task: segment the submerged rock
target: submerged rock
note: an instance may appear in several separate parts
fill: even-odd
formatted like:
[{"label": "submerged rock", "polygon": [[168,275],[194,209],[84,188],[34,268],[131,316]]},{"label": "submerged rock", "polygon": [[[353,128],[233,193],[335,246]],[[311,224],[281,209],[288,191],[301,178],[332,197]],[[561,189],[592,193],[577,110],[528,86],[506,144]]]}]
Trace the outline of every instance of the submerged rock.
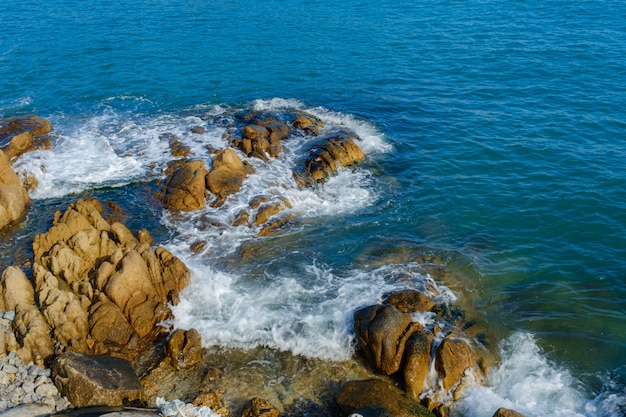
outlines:
[{"label": "submerged rock", "polygon": [[387,411],[396,417],[434,417],[434,414],[415,400],[409,398],[399,389],[385,381],[377,379],[371,379],[360,381],[351,381],[344,385],[336,398],[336,401],[343,414],[347,416],[353,413],[357,410],[367,407],[379,407]]}]

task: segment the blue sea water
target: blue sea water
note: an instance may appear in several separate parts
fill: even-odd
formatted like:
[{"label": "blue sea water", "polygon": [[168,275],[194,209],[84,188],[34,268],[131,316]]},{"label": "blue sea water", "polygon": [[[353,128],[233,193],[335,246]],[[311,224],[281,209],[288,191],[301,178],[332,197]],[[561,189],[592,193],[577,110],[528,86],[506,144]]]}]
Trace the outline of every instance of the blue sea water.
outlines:
[{"label": "blue sea water", "polygon": [[[530,415],[624,415],[626,396],[626,112],[626,2],[581,0],[347,1],[342,2],[277,0],[269,1],[138,0],[127,2],[0,0],[0,118],[32,112],[50,119],[60,133],[52,153],[38,153],[19,163],[22,170],[36,173],[41,185],[33,194],[35,208],[68,204],[78,192],[108,190],[132,201],[122,190],[130,183],[158,177],[147,167],[164,159],[157,137],[166,131],[183,132],[198,122],[212,126],[202,140],[218,144],[222,133],[216,120],[238,109],[302,109],[317,114],[327,122],[351,127],[365,139],[369,159],[360,171],[340,175],[321,195],[293,195],[311,223],[275,246],[298,247],[298,251],[283,250],[274,264],[267,253],[256,264],[237,271],[212,270],[219,279],[200,276],[197,280],[213,291],[196,291],[179,313],[182,321],[205,329],[204,335],[227,345],[276,343],[276,347],[314,356],[341,356],[350,346],[343,328],[311,333],[329,343],[313,343],[291,323],[309,321],[315,330],[344,319],[339,312],[356,306],[354,299],[375,301],[385,288],[384,270],[366,268],[366,254],[425,252],[440,256],[453,272],[445,285],[468,304],[502,342],[503,366],[493,372],[493,390],[483,389],[460,405],[463,415],[492,415],[485,406],[508,405]],[[273,305],[280,302],[273,295],[303,288],[290,302],[306,305],[306,317],[253,309],[255,298],[241,298],[242,276],[260,269],[271,284],[255,289]],[[182,247],[189,240],[198,238],[197,219],[174,226],[166,216],[157,221],[167,243],[199,271],[207,267]],[[241,334],[227,330],[244,309],[258,322]],[[312,290],[298,275],[324,288],[327,299],[301,301]],[[216,305],[217,315],[202,323],[198,304]],[[234,232],[225,249],[251,239]],[[278,180],[289,170],[279,167],[267,174]],[[279,337],[262,333],[264,328],[283,329]]]}]

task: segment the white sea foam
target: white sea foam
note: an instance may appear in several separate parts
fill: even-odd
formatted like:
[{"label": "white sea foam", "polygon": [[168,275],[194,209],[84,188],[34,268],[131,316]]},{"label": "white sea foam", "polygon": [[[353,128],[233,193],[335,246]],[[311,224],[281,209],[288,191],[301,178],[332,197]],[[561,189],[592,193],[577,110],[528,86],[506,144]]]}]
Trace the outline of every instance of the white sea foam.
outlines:
[{"label": "white sea foam", "polygon": [[533,336],[529,333],[517,332],[501,344],[501,364],[489,372],[487,385],[469,388],[464,391],[463,398],[454,405],[452,416],[491,417],[498,408],[503,407],[515,410],[529,417],[557,416],[568,417],[612,417],[623,416],[624,407],[626,396],[614,394],[605,394],[591,401],[585,397],[578,381],[571,375],[569,371],[550,362],[538,346]]},{"label": "white sea foam", "polygon": [[347,360],[353,352],[350,324],[354,310],[360,307],[380,302],[381,294],[404,288],[409,284],[420,288],[430,278],[414,272],[412,281],[394,279],[396,272],[408,273],[407,266],[385,266],[372,271],[353,270],[340,273],[313,262],[305,267],[278,274],[253,277],[248,275],[240,276],[218,271],[202,262],[202,257],[184,258],[193,273],[192,283],[183,292],[180,304],[173,308],[176,327],[195,328],[202,334],[204,344],[231,347],[250,348],[261,345],[306,356],[337,360]]}]

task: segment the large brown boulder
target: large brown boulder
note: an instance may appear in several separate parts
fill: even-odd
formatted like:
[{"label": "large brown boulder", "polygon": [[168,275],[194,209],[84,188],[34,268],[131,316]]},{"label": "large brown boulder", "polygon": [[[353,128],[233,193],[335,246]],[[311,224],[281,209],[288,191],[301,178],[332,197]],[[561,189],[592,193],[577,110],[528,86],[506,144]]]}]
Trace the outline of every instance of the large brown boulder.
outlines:
[{"label": "large brown boulder", "polygon": [[175,164],[166,181],[166,187],[165,191],[162,195],[162,199],[166,208],[170,210],[183,211],[191,211],[201,209],[205,207],[206,192],[205,183],[205,179],[207,172],[203,161],[199,160],[193,161],[185,161]]},{"label": "large brown boulder", "polygon": [[254,173],[253,169],[249,164],[242,162],[238,155],[232,149],[228,148],[217,153],[214,157],[212,163],[212,168],[206,177],[206,186],[217,198],[213,206],[221,206],[228,196],[237,192],[241,187],[245,178],[250,174]]},{"label": "large brown boulder", "polygon": [[75,407],[130,405],[138,404],[142,395],[142,387],[129,362],[122,359],[107,356],[70,352],[57,356],[51,366],[53,380],[59,390]]},{"label": "large brown boulder", "polygon": [[418,400],[420,395],[426,386],[426,379],[429,373],[430,365],[431,350],[434,338],[433,334],[429,331],[424,329],[414,332],[407,341],[404,355],[405,359],[403,370],[403,376],[407,393],[413,398]]},{"label": "large brown boulder", "polygon": [[377,379],[371,379],[360,381],[351,381],[344,385],[336,398],[337,404],[345,416],[349,415],[357,410],[367,407],[379,407],[389,412],[396,417],[434,417],[434,415],[417,401],[408,397],[399,389],[385,381]]},{"label": "large brown boulder", "polygon": [[357,310],[354,314],[354,326],[358,344],[372,364],[379,370],[388,375],[397,372],[400,368],[406,343],[410,336],[416,331],[421,329],[421,324],[413,322],[410,314],[401,312],[392,305],[376,305]]},{"label": "large brown boulder", "polygon": [[365,160],[365,154],[354,141],[360,139],[356,136],[351,134],[333,136],[325,140],[311,151],[305,163],[305,173],[311,177],[314,181],[322,181],[335,174],[339,167],[346,167],[361,163]]},{"label": "large brown boulder", "polygon": [[12,159],[34,148],[43,146],[43,140],[38,141],[37,138],[49,132],[52,128],[50,122],[36,115],[25,115],[13,117],[0,121],[0,149],[5,152],[8,159]]},{"label": "large brown boulder", "polygon": [[436,350],[435,363],[435,368],[442,382],[444,390],[447,392],[460,381],[466,370],[474,364],[474,354],[469,344],[462,339],[449,335],[444,339]]},{"label": "large brown boulder", "polygon": [[0,229],[12,222],[21,218],[25,212],[29,199],[28,194],[21,181],[14,171],[4,153],[0,150]]}]

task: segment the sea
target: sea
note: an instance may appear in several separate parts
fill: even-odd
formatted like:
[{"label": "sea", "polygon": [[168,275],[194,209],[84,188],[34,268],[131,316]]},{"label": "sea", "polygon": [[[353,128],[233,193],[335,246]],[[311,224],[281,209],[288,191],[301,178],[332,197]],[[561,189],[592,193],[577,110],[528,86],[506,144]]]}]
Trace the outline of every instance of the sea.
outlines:
[{"label": "sea", "polygon": [[[205,345],[242,349],[263,347],[328,361],[343,361],[354,355],[352,312],[392,291],[434,280],[449,305],[459,305],[493,337],[500,360],[491,367],[486,383],[466,390],[451,416],[490,417],[502,405],[531,416],[626,416],[626,2],[615,0],[343,0],[138,0],[98,2],[91,0],[0,0],[0,118],[33,113],[49,119],[54,126],[52,149],[28,153],[13,164],[17,172],[38,179],[27,218],[1,234],[1,267],[27,259],[32,236],[49,228],[54,212],[85,196],[115,201],[128,212],[127,226],[136,231],[146,226],[158,242],[184,260],[194,277],[174,311],[176,327],[199,329]],[[348,129],[358,135],[368,158],[355,169],[345,169],[317,188],[296,189],[291,174],[307,155],[308,143],[304,136],[284,145],[285,153],[269,162],[251,161],[257,171],[220,210],[210,208],[178,216],[162,210],[153,197],[171,156],[163,133],[173,133],[210,167],[210,149],[227,147],[223,134],[238,114],[253,111],[269,115],[304,111],[319,117],[328,129]],[[252,196],[261,194],[288,198],[297,219],[277,236],[261,237],[250,227],[222,227]],[[434,259],[448,274],[433,276],[417,260]],[[199,253],[189,249],[200,240],[206,244]],[[189,133],[199,125],[204,133]]]}]

